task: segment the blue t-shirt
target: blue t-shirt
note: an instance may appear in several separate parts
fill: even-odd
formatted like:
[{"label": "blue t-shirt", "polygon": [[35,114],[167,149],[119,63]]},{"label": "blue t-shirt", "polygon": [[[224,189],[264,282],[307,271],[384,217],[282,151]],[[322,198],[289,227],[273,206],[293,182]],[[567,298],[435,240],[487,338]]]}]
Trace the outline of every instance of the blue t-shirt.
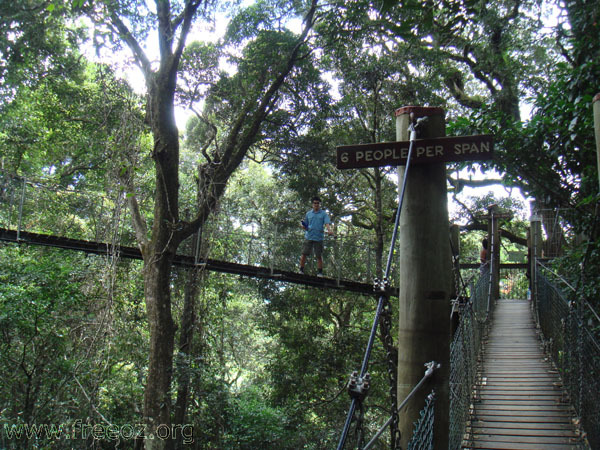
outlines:
[{"label": "blue t-shirt", "polygon": [[324,237],[324,225],[330,223],[330,219],[327,213],[324,210],[320,209],[316,213],[312,210],[308,211],[305,216],[305,220],[308,224],[308,228],[305,233],[305,239],[313,241],[322,241]]}]

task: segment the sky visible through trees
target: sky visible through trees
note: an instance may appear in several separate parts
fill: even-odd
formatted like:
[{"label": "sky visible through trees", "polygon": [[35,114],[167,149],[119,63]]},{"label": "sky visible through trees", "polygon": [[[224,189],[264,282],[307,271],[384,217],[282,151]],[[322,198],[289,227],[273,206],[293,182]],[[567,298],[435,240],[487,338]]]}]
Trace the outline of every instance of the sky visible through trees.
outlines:
[{"label": "sky visible through trees", "polygon": [[[373,299],[356,294],[324,291],[175,267],[174,255],[196,248],[205,256],[240,262],[277,263],[270,252],[250,244],[253,234],[276,242],[280,263],[297,266],[302,236],[298,223],[318,193],[341,238],[326,248],[326,274],[333,275],[339,266],[347,278],[361,280],[380,272],[393,225],[397,199],[395,168],[342,171],[335,169],[335,146],[395,140],[394,109],[411,104],[443,107],[447,112],[447,135],[494,134],[497,158],[484,164],[448,164],[447,183],[451,215],[464,227],[460,234],[463,262],[476,262],[486,224],[479,218],[492,203],[521,212],[503,224],[503,261],[515,262],[524,255],[530,199],[549,211],[564,211],[557,234],[545,232],[545,249],[559,243],[562,251],[552,267],[574,286],[584,277],[580,291],[594,307],[599,305],[598,190],[590,103],[600,80],[599,2],[473,1],[385,1],[375,6],[367,1],[275,1],[240,2],[27,0],[10,5],[0,2],[0,199],[7,202],[10,183],[28,179],[35,199],[52,190],[61,202],[28,215],[22,227],[52,229],[139,247],[144,262],[87,256],[64,250],[0,244],[0,378],[0,425],[46,423],[138,424],[150,435],[161,425],[191,425],[196,449],[322,449],[334,447],[348,404],[344,390],[348,374],[358,367],[373,315]],[[366,419],[371,432],[384,420],[389,399],[386,353],[378,344],[373,352],[373,387]],[[30,448],[57,444],[48,440],[8,441],[0,434],[0,448]],[[87,194],[101,198],[102,211],[90,212]],[[87,441],[81,445],[113,448],[115,443]],[[147,441],[149,448],[170,448],[168,443]],[[100,223],[122,224],[99,234]],[[177,46],[178,33],[188,33],[184,46]],[[12,213],[0,208],[2,225]],[[192,242],[200,229],[203,241]],[[173,446],[184,449],[181,437]]]}]

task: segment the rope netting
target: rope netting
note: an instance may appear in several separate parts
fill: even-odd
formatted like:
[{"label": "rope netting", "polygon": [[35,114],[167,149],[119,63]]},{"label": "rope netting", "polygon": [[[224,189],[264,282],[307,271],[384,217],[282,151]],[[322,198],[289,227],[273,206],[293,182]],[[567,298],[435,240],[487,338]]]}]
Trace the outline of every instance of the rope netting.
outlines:
[{"label": "rope netting", "polygon": [[564,290],[559,289],[556,284],[550,281],[552,274],[549,270],[538,264],[536,268],[536,314],[545,347],[559,371],[565,388],[577,415],[578,421],[585,433],[591,448],[600,448],[600,376],[600,343],[594,332],[600,330],[600,321],[595,314],[587,310],[585,300],[576,297],[576,292],[570,289]]},{"label": "rope netting", "polygon": [[450,346],[450,404],[449,449],[460,449],[470,413],[470,408],[473,398],[473,387],[477,383],[478,363],[478,358],[481,352],[483,339],[489,326],[490,311],[488,311],[488,298],[490,294],[490,276],[488,267],[486,265],[478,278],[467,283],[470,291],[470,299],[465,303],[459,305],[459,321]]}]

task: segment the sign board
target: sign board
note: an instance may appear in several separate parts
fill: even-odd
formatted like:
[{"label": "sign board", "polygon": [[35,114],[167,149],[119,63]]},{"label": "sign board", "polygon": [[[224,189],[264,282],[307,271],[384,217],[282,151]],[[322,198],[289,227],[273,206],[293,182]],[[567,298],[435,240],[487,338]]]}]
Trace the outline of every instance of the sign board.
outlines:
[{"label": "sign board", "polygon": [[[476,135],[472,136],[444,137],[414,140],[411,164],[462,161],[488,160],[493,158],[493,137],[489,135]],[[343,169],[388,166],[400,166],[406,164],[410,145],[410,141],[403,141],[339,146],[337,148],[337,169]]]}]

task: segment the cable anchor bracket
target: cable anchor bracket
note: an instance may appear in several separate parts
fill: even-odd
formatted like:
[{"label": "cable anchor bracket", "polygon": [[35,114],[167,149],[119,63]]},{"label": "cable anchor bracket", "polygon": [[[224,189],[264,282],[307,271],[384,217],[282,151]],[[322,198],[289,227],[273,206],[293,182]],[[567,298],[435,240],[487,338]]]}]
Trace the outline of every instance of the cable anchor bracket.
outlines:
[{"label": "cable anchor bracket", "polygon": [[375,278],[374,281],[373,290],[376,295],[383,295],[387,298],[390,298],[392,289],[389,281],[387,277],[385,277],[382,279]]},{"label": "cable anchor bracket", "polygon": [[371,377],[369,373],[366,373],[363,377],[359,376],[358,372],[354,371],[350,376],[350,379],[348,385],[348,391],[351,398],[355,399],[360,402],[364,400],[368,394],[371,384]]}]

